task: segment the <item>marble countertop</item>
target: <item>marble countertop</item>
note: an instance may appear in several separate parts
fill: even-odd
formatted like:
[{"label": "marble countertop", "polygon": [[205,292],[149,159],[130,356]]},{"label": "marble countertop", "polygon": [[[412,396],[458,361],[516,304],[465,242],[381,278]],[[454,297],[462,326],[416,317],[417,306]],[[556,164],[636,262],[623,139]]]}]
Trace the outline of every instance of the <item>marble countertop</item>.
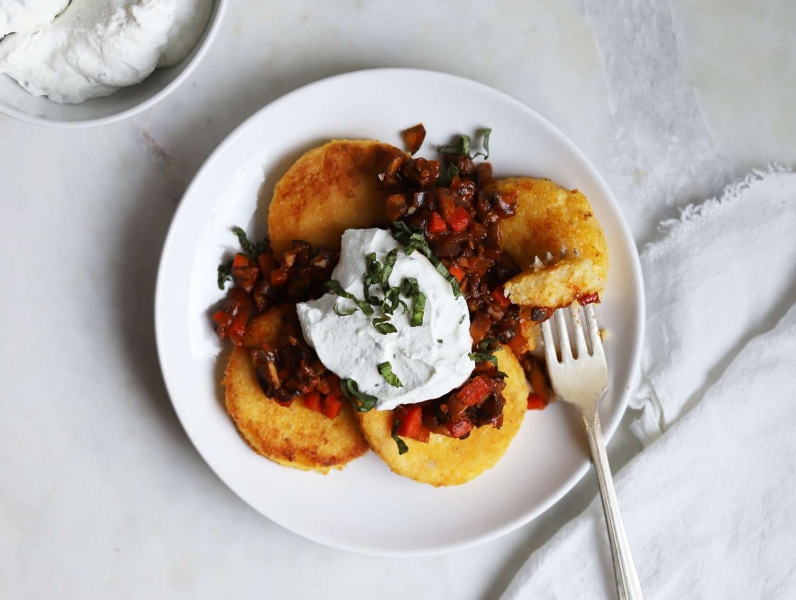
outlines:
[{"label": "marble countertop", "polygon": [[[236,0],[207,59],[178,91],[154,108],[130,120],[96,129],[49,130],[0,117],[0,314],[4,315],[0,354],[0,598],[178,598],[259,597],[392,598],[455,597],[464,600],[497,598],[526,558],[595,497],[597,485],[589,475],[556,506],[534,522],[498,540],[470,550],[431,558],[396,560],[361,557],[332,550],[301,539],[261,517],[230,492],[197,455],[176,418],[163,385],[155,350],[152,308],[156,268],[167,227],[187,183],[216,145],[247,117],[276,98],[311,81],[351,70],[389,66],[418,67],[460,74],[509,93],[544,114],[575,141],[605,175],[618,196],[639,245],[655,238],[657,223],[678,214],[678,207],[718,194],[729,181],[769,162],[796,162],[796,117],[791,96],[796,86],[796,48],[789,28],[796,18],[796,3],[773,0],[762,6],[718,0],[502,0],[498,2],[385,3],[347,0],[336,2]],[[641,448],[627,429],[628,416],[608,449],[616,471]]]}]

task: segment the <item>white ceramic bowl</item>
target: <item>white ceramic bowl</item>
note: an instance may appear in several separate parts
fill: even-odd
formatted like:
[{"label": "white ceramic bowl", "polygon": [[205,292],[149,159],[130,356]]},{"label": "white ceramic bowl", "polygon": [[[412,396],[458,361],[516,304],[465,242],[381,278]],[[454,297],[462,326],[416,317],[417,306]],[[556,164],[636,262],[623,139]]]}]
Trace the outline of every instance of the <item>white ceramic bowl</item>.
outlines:
[{"label": "white ceramic bowl", "polygon": [[0,75],[0,112],[23,121],[51,127],[70,128],[88,127],[107,124],[130,117],[154,105],[176,89],[201,62],[219,30],[229,0],[215,0],[215,4],[205,31],[189,56],[176,66],[157,70],[141,83],[121,90],[112,96],[90,100],[77,105],[59,104],[45,98],[32,96],[8,76]]}]

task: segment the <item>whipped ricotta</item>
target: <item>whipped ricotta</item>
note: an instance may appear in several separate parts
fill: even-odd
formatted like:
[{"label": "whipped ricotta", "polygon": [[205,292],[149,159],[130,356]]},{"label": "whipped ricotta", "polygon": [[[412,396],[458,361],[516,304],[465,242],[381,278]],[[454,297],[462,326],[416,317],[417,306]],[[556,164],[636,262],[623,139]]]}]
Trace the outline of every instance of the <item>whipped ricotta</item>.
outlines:
[{"label": "whipped ricotta", "polygon": [[[410,327],[412,300],[401,296],[411,309],[406,314],[399,306],[389,321],[398,331],[381,335],[372,323],[373,318],[383,316],[377,306],[374,315],[368,316],[358,309],[348,316],[339,316],[334,309],[336,303],[340,313],[349,312],[357,308],[355,301],[329,293],[317,300],[298,304],[297,309],[305,339],[316,351],[322,363],[339,377],[356,381],[360,391],[377,398],[376,409],[389,410],[401,404],[415,403],[439,397],[464,383],[471,374],[475,364],[469,357],[472,341],[469,331],[469,314],[465,298],[455,298],[450,284],[419,251],[407,256],[403,247],[386,231],[378,229],[347,230],[343,235],[340,261],[332,276],[344,290],[360,300],[364,298],[363,274],[366,270],[366,256],[372,252],[383,265],[389,251],[398,248],[397,258],[388,282],[393,287],[400,287],[406,278],[417,279],[419,289],[426,297],[425,311],[422,326]],[[390,385],[379,371],[378,364],[389,362],[393,373],[400,379],[401,387]],[[383,296],[380,284],[371,287],[371,295]]]},{"label": "whipped ricotta", "polygon": [[48,24],[62,11],[68,6],[70,0],[0,0],[0,39],[10,33],[21,32],[42,27]]},{"label": "whipped ricotta", "polygon": [[[64,2],[44,1],[0,0],[0,22],[11,33],[0,41],[0,72],[9,75],[33,95],[43,95],[58,103],[79,103],[92,98],[110,95],[124,87],[140,83],[158,67],[175,65],[185,58],[196,44],[204,31],[213,5],[213,0],[73,0],[63,11]],[[50,21],[41,22],[49,15]]]}]

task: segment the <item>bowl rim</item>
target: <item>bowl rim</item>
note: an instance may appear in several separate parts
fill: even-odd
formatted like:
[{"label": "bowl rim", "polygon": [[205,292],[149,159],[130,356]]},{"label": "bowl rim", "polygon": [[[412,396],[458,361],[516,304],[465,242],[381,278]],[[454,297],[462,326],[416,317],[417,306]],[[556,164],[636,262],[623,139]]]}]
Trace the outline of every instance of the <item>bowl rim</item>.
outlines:
[{"label": "bowl rim", "polygon": [[222,22],[228,6],[228,0],[215,0],[217,7],[208,24],[204,38],[199,45],[196,52],[183,69],[170,83],[146,100],[132,107],[114,114],[102,117],[69,121],[41,118],[0,104],[0,114],[4,114],[20,121],[52,128],[67,129],[73,129],[95,127],[105,125],[127,119],[155,105],[166,97],[179,87],[204,59],[210,47],[218,34]]}]

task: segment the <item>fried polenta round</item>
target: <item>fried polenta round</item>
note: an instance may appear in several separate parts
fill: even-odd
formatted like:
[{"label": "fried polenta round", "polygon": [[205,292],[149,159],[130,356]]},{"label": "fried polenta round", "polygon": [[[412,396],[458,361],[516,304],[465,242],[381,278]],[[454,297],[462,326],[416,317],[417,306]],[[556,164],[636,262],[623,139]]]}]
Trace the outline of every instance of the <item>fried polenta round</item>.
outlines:
[{"label": "fried polenta round", "polygon": [[[326,473],[332,468],[339,468],[368,451],[368,446],[360,431],[352,407],[346,402],[335,419],[330,419],[318,412],[306,408],[299,399],[286,408],[264,394],[257,380],[250,353],[246,348],[235,347],[230,356],[223,381],[227,411],[234,421],[241,435],[257,453],[282,465],[305,470],[314,470]],[[250,322],[244,342],[249,347],[276,342],[284,318],[295,318],[295,306],[279,306]]]},{"label": "fried polenta round", "polygon": [[361,427],[370,446],[389,466],[394,473],[438,487],[463,484],[473,479],[496,464],[504,454],[520,427],[526,413],[529,387],[520,364],[510,351],[503,349],[495,353],[500,367],[508,376],[503,394],[506,402],[503,412],[504,420],[500,430],[489,426],[474,428],[467,439],[461,440],[433,433],[428,442],[424,443],[411,439],[404,439],[409,449],[407,453],[399,455],[396,441],[391,437],[393,417],[393,411],[373,411],[358,414]]},{"label": "fried polenta round", "polygon": [[491,181],[487,191],[516,192],[518,197],[514,216],[500,221],[501,247],[513,257],[523,271],[503,285],[505,294],[514,304],[554,309],[570,305],[577,298],[599,292],[604,288],[608,272],[608,250],[603,232],[586,197],[577,190],[567,190],[548,180],[529,178],[509,178]]},{"label": "fried polenta round", "polygon": [[396,157],[405,156],[404,152],[391,145],[371,140],[337,140],[309,151],[294,164],[276,185],[269,212],[269,233],[272,247],[277,257],[290,249],[292,240],[303,240],[316,247],[339,250],[342,233],[347,229],[368,228],[385,222],[385,202],[390,192],[377,189],[377,177]]}]

